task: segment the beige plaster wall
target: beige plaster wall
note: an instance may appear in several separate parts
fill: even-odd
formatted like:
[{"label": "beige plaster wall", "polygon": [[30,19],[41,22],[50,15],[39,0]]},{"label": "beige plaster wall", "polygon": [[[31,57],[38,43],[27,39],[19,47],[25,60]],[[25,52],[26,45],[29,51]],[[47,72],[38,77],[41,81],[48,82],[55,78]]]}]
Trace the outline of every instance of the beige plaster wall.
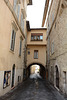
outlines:
[{"label": "beige plaster wall", "polygon": [[[28,31],[27,36],[27,45],[36,45],[34,44],[39,45],[46,45],[47,41],[46,43],[46,29],[40,30],[36,29],[34,30]],[[43,33],[43,41],[31,41],[31,33]]]},{"label": "beige plaster wall", "polygon": [[[15,47],[14,51],[13,53],[10,49],[11,36],[12,28],[12,21],[15,21],[10,11],[4,2],[5,1],[2,1],[0,2],[3,7],[0,9],[0,15],[1,13],[0,22],[0,42],[1,40],[0,45],[0,67],[1,65],[0,70],[8,70],[12,68],[12,64],[15,63],[16,63],[17,67],[16,65],[16,68],[20,67],[21,69],[22,65],[22,60],[23,56],[20,57],[19,56],[19,50],[20,36],[22,36],[22,35],[17,25],[18,31],[16,32]],[[6,13],[4,10],[6,9]],[[5,14],[3,13],[5,12]],[[22,54],[23,55],[23,51]]]},{"label": "beige plaster wall", "polygon": [[[0,81],[0,96],[6,93],[11,90],[12,78],[12,72],[13,64],[15,64],[15,80],[14,85],[15,87],[18,83],[18,76],[21,76],[21,82],[23,79],[23,75],[24,61],[23,54],[24,56],[24,47],[25,43],[24,45],[24,40],[22,40],[22,53],[20,58],[19,54],[20,40],[21,35],[23,39],[23,36],[17,24],[15,19],[10,10],[7,6],[5,2],[3,1],[5,0],[1,0],[0,3],[0,78],[1,76]],[[11,39],[12,29],[12,25],[13,21],[18,29],[16,33],[15,44],[14,52],[10,50]],[[3,88],[4,73],[4,71],[11,71],[11,79],[10,86],[9,86],[4,89]],[[12,5],[13,5],[13,0],[12,1],[10,0],[9,0],[11,4]],[[20,18],[19,21],[20,23]]]},{"label": "beige plaster wall", "polygon": [[[27,46],[27,66],[28,66],[33,63],[39,63],[43,65],[44,67],[46,64],[46,46]],[[38,59],[34,59],[34,50],[38,50]],[[28,51],[30,51],[30,55],[28,55]]]}]

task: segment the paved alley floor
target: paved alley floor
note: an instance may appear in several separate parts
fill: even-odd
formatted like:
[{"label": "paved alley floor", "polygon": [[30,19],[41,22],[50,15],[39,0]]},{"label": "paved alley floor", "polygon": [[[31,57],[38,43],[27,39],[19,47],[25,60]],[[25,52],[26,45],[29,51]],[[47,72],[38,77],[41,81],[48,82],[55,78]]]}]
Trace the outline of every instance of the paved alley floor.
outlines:
[{"label": "paved alley floor", "polygon": [[41,79],[30,79],[30,78],[24,82],[19,86],[17,87],[13,90],[8,93],[2,97],[1,96],[0,100],[65,100],[63,96],[64,95],[62,95],[51,85],[45,80]]}]

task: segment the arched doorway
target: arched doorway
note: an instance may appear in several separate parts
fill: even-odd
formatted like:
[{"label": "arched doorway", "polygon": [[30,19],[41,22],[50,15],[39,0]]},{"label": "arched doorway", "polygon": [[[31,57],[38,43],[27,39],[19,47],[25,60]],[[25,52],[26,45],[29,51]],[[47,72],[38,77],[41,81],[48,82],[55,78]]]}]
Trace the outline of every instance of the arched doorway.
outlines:
[{"label": "arched doorway", "polygon": [[15,75],[15,65],[14,63],[12,70],[12,83],[11,87],[14,87],[14,83]]},{"label": "arched doorway", "polygon": [[55,68],[56,68],[56,87],[59,88],[59,73],[57,65]]},{"label": "arched doorway", "polygon": [[31,73],[31,69],[30,71],[32,65],[39,65],[40,66],[40,70],[39,73],[44,80],[46,77],[46,72],[45,68],[42,64],[38,63],[33,63],[31,64],[27,67],[27,72],[26,70],[27,74],[26,72],[27,76],[28,77],[29,77]]}]

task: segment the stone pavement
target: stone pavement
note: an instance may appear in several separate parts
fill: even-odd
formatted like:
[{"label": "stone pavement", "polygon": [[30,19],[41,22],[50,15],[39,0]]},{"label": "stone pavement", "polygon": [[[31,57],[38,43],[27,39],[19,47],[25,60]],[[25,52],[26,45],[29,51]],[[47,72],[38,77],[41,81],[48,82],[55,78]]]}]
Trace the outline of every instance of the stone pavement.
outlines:
[{"label": "stone pavement", "polygon": [[51,85],[45,80],[41,79],[29,79],[27,80],[13,90],[8,93],[5,95],[1,97],[0,96],[0,100],[65,100],[63,96],[64,95],[62,95]]}]

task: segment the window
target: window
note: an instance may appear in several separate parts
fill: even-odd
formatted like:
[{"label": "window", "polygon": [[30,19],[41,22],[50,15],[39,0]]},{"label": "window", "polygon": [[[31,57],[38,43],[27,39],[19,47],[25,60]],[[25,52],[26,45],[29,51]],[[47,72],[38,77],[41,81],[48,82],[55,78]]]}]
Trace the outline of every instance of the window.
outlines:
[{"label": "window", "polygon": [[31,41],[42,41],[43,39],[43,33],[31,33]]},{"label": "window", "polygon": [[35,39],[33,38],[35,37],[31,36],[31,40]]},{"label": "window", "polygon": [[38,50],[34,50],[34,59],[38,59]]},{"label": "window", "polygon": [[19,56],[21,56],[22,44],[22,38],[20,38],[20,45],[19,52]]},{"label": "window", "polygon": [[16,8],[17,0],[14,0],[14,11],[16,11]]},{"label": "window", "polygon": [[35,35],[34,37],[35,41],[37,38]]},{"label": "window", "polygon": [[5,71],[4,74],[4,79],[3,88],[5,88],[10,85],[11,72],[12,71]]},{"label": "window", "polygon": [[21,13],[21,27],[24,33],[24,24],[23,13]]},{"label": "window", "polygon": [[19,20],[20,8],[20,4],[16,5],[18,6],[17,11],[17,16],[18,20]]},{"label": "window", "polygon": [[14,30],[12,30],[12,34],[11,41],[11,45],[10,49],[13,51],[14,51],[15,43],[15,38],[16,34]]},{"label": "window", "polygon": [[43,36],[40,36],[40,40],[43,40]]},{"label": "window", "polygon": [[54,42],[52,42],[51,48],[51,52],[53,55],[54,51]]},{"label": "window", "polygon": [[14,0],[14,10],[16,14],[18,19],[19,19],[20,9],[20,0]]},{"label": "window", "polygon": [[37,36],[37,40],[40,40],[40,36]]},{"label": "window", "polygon": [[66,84],[66,71],[63,71],[63,83]]}]

